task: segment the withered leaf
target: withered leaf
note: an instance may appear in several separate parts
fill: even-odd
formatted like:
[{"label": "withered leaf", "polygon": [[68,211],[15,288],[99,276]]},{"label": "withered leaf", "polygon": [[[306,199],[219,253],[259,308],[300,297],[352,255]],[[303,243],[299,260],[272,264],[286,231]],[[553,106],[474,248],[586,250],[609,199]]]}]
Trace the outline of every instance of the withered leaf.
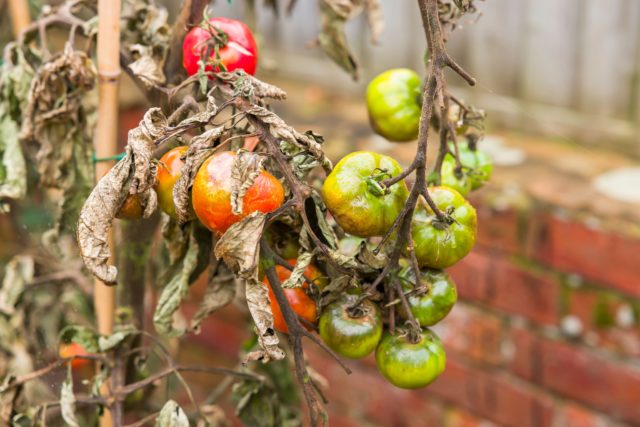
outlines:
[{"label": "withered leaf", "polygon": [[169,400],[163,406],[156,421],[156,427],[190,427],[189,421],[187,416],[180,406],[173,400]]},{"label": "withered leaf", "polygon": [[266,216],[258,212],[254,212],[229,228],[215,246],[215,256],[222,259],[246,284],[246,298],[249,310],[258,331],[258,341],[262,350],[248,354],[247,360],[261,360],[266,362],[272,359],[277,360],[284,358],[284,352],[278,347],[279,341],[273,326],[273,315],[271,310],[266,286],[258,280],[259,244],[266,221]]},{"label": "withered leaf", "polygon": [[153,318],[154,325],[157,332],[162,335],[171,336],[177,336],[183,334],[184,330],[174,328],[173,321],[173,316],[179,308],[182,301],[188,292],[190,280],[189,279],[196,270],[198,266],[198,257],[200,246],[195,234],[193,224],[189,224],[189,236],[188,245],[185,253],[178,263],[176,272],[163,289],[156,307]]},{"label": "withered leaf", "polygon": [[236,288],[235,277],[225,264],[221,263],[217,267],[216,274],[209,279],[207,289],[198,309],[191,320],[190,329],[196,333],[200,333],[200,326],[203,320],[214,312],[230,303],[235,296]]},{"label": "withered leaf", "polygon": [[18,129],[17,125],[5,111],[2,105],[0,105],[0,202],[4,199],[12,199],[17,200],[23,198],[26,193],[27,185],[27,174],[26,163],[22,151],[18,137]]},{"label": "withered leaf", "polygon": [[243,199],[247,191],[254,183],[256,178],[261,174],[264,161],[264,157],[243,150],[239,150],[236,155],[232,166],[231,177],[231,196],[230,196],[232,211],[235,215],[241,215],[243,208]]},{"label": "withered leaf", "polygon": [[35,268],[34,261],[32,257],[25,255],[17,255],[10,260],[5,267],[4,276],[2,283],[2,287],[0,290],[0,312],[9,315],[13,314],[17,303],[25,288],[26,284],[33,280]]},{"label": "withered leaf", "polygon": [[345,31],[345,24],[355,6],[353,1],[347,0],[321,0],[320,4],[321,22],[321,31],[318,37],[318,42],[320,46],[331,59],[351,76],[353,80],[357,80],[359,72],[357,63],[348,46]]},{"label": "withered leaf", "polygon": [[133,73],[139,78],[147,88],[151,88],[164,84],[166,80],[163,70],[163,63],[153,57],[153,49],[150,47],[136,44],[129,47],[129,51],[131,52],[134,59],[128,66]]},{"label": "withered leaf", "polygon": [[371,35],[371,40],[373,43],[377,43],[381,34],[384,30],[385,25],[384,22],[384,18],[382,10],[382,6],[380,0],[365,0],[365,6],[367,18],[367,22],[370,29]]},{"label": "withered leaf", "polygon": [[207,130],[201,134],[192,138],[186,153],[180,175],[175,184],[173,190],[173,198],[178,219],[181,225],[193,219],[193,212],[191,206],[190,190],[197,172],[202,164],[213,152],[212,148],[224,129],[221,125]]},{"label": "withered leaf", "polygon": [[69,374],[65,380],[62,384],[61,388],[60,399],[61,415],[66,424],[72,427],[79,427],[79,425],[75,413],[75,401],[76,403],[75,395],[73,389],[73,383],[69,369]]},{"label": "withered leaf", "polygon": [[313,257],[312,253],[307,252],[303,252],[297,257],[295,265],[289,276],[281,285],[284,288],[293,288],[302,286],[305,280],[304,274],[311,261]]},{"label": "withered leaf", "polygon": [[232,72],[226,72],[216,73],[215,78],[221,81],[229,83],[233,86],[235,93],[246,98],[253,98],[282,100],[286,98],[286,92],[276,86],[264,82],[248,74],[242,70],[236,70]]}]

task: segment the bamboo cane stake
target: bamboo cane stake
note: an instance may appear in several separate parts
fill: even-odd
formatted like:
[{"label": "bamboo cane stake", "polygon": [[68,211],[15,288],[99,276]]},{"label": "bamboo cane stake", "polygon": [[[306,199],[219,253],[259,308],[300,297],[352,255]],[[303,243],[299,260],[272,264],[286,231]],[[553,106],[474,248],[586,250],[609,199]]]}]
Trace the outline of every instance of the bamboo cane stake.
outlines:
[{"label": "bamboo cane stake", "polygon": [[30,15],[29,8],[27,0],[8,0],[8,3],[11,20],[12,29],[14,37],[17,38],[20,33],[29,25],[30,21]]},{"label": "bamboo cane stake", "polygon": [[[98,9],[97,65],[99,78],[99,94],[98,119],[94,143],[97,159],[115,155],[117,151],[118,99],[118,84],[120,73],[119,55],[120,45],[120,20],[121,0],[98,0]],[[99,280],[95,280],[94,303],[98,326],[98,331],[102,334],[111,334],[113,329],[116,296],[114,287],[107,286]],[[98,162],[96,166],[96,176],[98,180],[113,166],[113,162]],[[106,412],[99,422],[102,427],[111,426],[113,422],[110,412]],[[111,247],[113,247],[114,236],[112,232],[109,238]]]}]

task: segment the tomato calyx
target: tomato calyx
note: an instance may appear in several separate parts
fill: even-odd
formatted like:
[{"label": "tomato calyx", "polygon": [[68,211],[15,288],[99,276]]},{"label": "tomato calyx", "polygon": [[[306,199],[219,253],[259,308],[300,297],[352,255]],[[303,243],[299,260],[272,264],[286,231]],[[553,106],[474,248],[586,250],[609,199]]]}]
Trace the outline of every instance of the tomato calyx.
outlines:
[{"label": "tomato calyx", "polygon": [[367,190],[372,194],[378,197],[382,197],[390,193],[389,188],[383,184],[383,181],[388,178],[392,178],[392,175],[385,169],[375,168],[370,176],[366,177],[365,181],[367,185]]},{"label": "tomato calyx", "polygon": [[405,320],[405,328],[397,328],[395,332],[398,336],[402,337],[406,337],[407,341],[413,344],[417,344],[421,342],[423,338],[422,335],[422,330],[418,323],[414,320]]},{"label": "tomato calyx", "polygon": [[356,319],[362,318],[368,315],[370,312],[369,308],[362,303],[364,299],[358,298],[355,302],[346,308],[347,313],[351,318]]}]

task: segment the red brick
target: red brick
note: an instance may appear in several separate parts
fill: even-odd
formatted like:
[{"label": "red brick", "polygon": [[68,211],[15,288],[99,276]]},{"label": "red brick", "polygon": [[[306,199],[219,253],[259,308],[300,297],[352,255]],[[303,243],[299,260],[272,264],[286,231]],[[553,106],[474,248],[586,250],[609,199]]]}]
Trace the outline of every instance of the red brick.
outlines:
[{"label": "red brick", "polygon": [[596,345],[600,348],[604,348],[626,356],[636,357],[640,356],[640,329],[637,324],[625,325],[619,325],[616,319],[617,313],[624,307],[631,309],[628,299],[623,299],[610,293],[606,293],[593,289],[581,289],[568,290],[566,315],[574,316],[580,320],[584,330],[582,337],[589,338],[587,342],[592,345]]},{"label": "red brick", "polygon": [[523,245],[521,242],[521,237],[523,226],[521,226],[521,213],[514,209],[502,210],[497,210],[485,203],[473,203],[476,208],[478,216],[478,227],[477,244],[484,247],[511,253],[518,253],[522,251]]},{"label": "red brick", "polygon": [[426,390],[427,395],[434,394],[454,404],[462,406],[475,414],[507,427],[547,427],[551,425],[553,415],[551,399],[536,393],[527,386],[504,375],[492,372],[476,370],[450,357],[447,362],[447,367],[443,375]]},{"label": "red brick", "polygon": [[497,254],[491,256],[485,253],[477,251],[472,253],[464,259],[455,267],[451,269],[451,274],[455,281],[462,299],[470,301],[480,301],[489,306],[511,314],[520,315],[540,324],[556,324],[558,320],[559,292],[559,285],[554,279],[542,274],[532,272],[513,263],[507,258]]},{"label": "red brick", "polygon": [[462,302],[458,302],[449,315],[434,328],[444,344],[448,353],[461,355],[483,364],[496,365],[501,362],[501,345],[503,322],[498,316],[480,310]]},{"label": "red brick", "polygon": [[479,418],[465,411],[458,409],[450,409],[446,415],[444,427],[494,427],[497,425],[483,418]]},{"label": "red brick", "polygon": [[514,351],[514,357],[511,364],[512,371],[524,378],[536,383],[545,388],[582,402],[623,420],[634,421],[640,420],[640,406],[637,401],[640,396],[640,369],[621,363],[617,363],[591,353],[588,349],[539,337],[527,331],[515,329],[512,334]]},{"label": "red brick", "polygon": [[640,263],[640,240],[625,238],[619,235],[611,234],[595,229],[591,229],[580,223],[566,221],[546,214],[537,216],[533,228],[528,252],[536,259],[560,270],[571,273],[575,273],[589,280],[605,283],[616,289],[634,296],[640,297],[640,286],[638,286],[638,267]]},{"label": "red brick", "polygon": [[604,416],[604,415],[596,413],[575,405],[570,404],[558,409],[557,423],[563,427],[613,427],[613,423]]}]

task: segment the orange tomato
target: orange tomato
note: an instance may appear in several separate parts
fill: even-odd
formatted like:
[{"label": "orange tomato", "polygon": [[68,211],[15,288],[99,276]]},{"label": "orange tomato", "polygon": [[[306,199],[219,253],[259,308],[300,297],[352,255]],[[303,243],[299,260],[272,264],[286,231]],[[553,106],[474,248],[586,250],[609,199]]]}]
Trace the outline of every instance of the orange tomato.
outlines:
[{"label": "orange tomato", "polygon": [[206,227],[219,234],[223,234],[229,227],[255,211],[269,213],[281,206],[284,200],[284,188],[278,179],[266,171],[262,171],[255,180],[253,184],[247,191],[243,199],[243,209],[240,215],[233,214],[230,201],[231,193],[231,173],[236,153],[231,151],[218,153],[213,155],[204,162],[196,174],[192,188],[192,204],[197,217]]},{"label": "orange tomato", "polygon": [[[60,358],[68,358],[70,357],[90,354],[85,351],[82,345],[74,342],[69,343],[61,343],[59,349],[59,354]],[[92,363],[90,359],[85,359],[73,358],[71,362],[72,369],[76,370],[84,368]]]},{"label": "orange tomato", "polygon": [[187,146],[178,146],[168,151],[160,158],[157,170],[157,180],[155,188],[158,196],[158,205],[166,214],[175,219],[176,217],[175,205],[173,199],[173,189],[176,182],[180,176],[183,162],[180,158],[184,155],[188,148]]},{"label": "orange tomato", "polygon": [[139,195],[135,195],[129,194],[121,206],[119,210],[116,215],[116,218],[123,219],[133,220],[142,218],[143,214],[143,208],[140,199]]}]

